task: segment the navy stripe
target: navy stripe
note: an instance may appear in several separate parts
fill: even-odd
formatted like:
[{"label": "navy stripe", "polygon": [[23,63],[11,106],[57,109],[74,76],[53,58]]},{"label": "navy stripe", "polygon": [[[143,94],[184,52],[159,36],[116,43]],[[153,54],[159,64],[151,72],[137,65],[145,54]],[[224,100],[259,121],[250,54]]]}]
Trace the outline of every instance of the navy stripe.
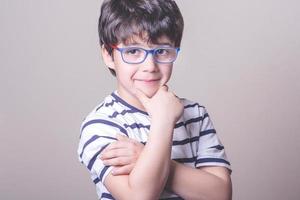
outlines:
[{"label": "navy stripe", "polygon": [[179,127],[188,125],[188,124],[202,121],[207,117],[209,117],[207,113],[205,114],[203,115],[205,116],[202,116],[195,118],[190,119],[184,122],[180,122],[174,125],[176,126],[173,128],[179,128]]},{"label": "navy stripe", "polygon": [[123,133],[128,136],[128,134],[126,130],[127,129],[125,129],[119,125],[110,121],[105,120],[101,119],[96,119],[98,120],[93,120],[89,121],[83,125],[82,130],[81,128],[81,133],[83,132],[84,128],[85,128],[90,125],[93,124],[98,123],[107,125],[117,128]]},{"label": "navy stripe", "polygon": [[190,163],[195,162],[196,158],[197,157],[194,157],[190,158],[178,158],[172,160],[179,162],[180,163]]},{"label": "navy stripe", "polygon": [[93,180],[94,184],[96,184],[100,182],[100,180],[101,179],[97,178]]},{"label": "navy stripe", "polygon": [[184,122],[182,122],[175,124],[175,128],[174,126],[175,129],[185,125]]},{"label": "navy stripe", "polygon": [[[126,106],[127,107],[133,110],[134,111],[139,112],[143,114],[148,115],[148,113],[137,108],[132,106],[133,105],[128,104],[127,102],[122,99],[117,95],[114,93],[112,93],[111,96],[112,96],[117,100],[115,101],[114,102],[119,102]],[[113,101],[112,104],[113,105]]]},{"label": "navy stripe", "polygon": [[203,116],[203,120],[208,117],[209,117],[208,113],[205,113]]},{"label": "navy stripe", "polygon": [[206,117],[204,116],[205,117],[199,116],[201,117],[193,118],[191,119],[186,121],[185,123],[186,125],[192,123],[201,121]]},{"label": "navy stripe", "polygon": [[113,114],[108,117],[110,118],[114,118],[118,115],[125,115],[127,113],[136,113],[136,111],[132,110],[123,110],[121,113],[117,112],[117,111],[113,113]]},{"label": "navy stripe", "polygon": [[204,106],[202,106],[197,103],[193,104],[191,104],[184,106],[184,108],[195,107],[195,106],[204,108]]},{"label": "navy stripe", "polygon": [[210,148],[214,148],[219,150],[223,150],[224,148],[224,146],[220,145],[215,145],[217,146],[208,147]]},{"label": "navy stripe", "polygon": [[112,137],[106,136],[101,136],[95,135],[87,141],[84,145],[82,151],[80,155],[80,158],[82,158],[83,153],[86,147],[91,143],[99,138],[105,138],[114,140],[118,140],[117,139]]},{"label": "navy stripe", "polygon": [[96,161],[97,157],[109,144],[107,144],[101,148],[92,158],[89,163],[87,167],[90,171],[91,170],[95,161]]},{"label": "navy stripe", "polygon": [[103,103],[95,110],[98,111],[102,106],[103,108]]},{"label": "navy stripe", "polygon": [[112,100],[110,103],[106,103],[105,106],[106,107],[112,106],[115,102],[118,102],[116,100]]},{"label": "navy stripe", "polygon": [[111,194],[107,193],[102,193],[101,198],[100,196],[100,200],[103,198],[110,199],[114,200],[113,196]]},{"label": "navy stripe", "polygon": [[102,180],[105,173],[109,167],[110,166],[105,166],[102,170],[99,177],[102,182],[104,180]]},{"label": "navy stripe", "polygon": [[228,165],[229,165],[231,164],[227,161],[223,159],[219,158],[200,158],[202,159],[197,159],[196,161],[196,165],[200,163],[215,162],[220,163],[224,163]]},{"label": "navy stripe", "polygon": [[145,128],[150,129],[150,125],[144,125],[140,123],[139,124],[135,123],[134,123],[130,125],[126,124],[124,124],[124,127],[127,128],[128,128],[128,127],[132,129],[136,128],[140,129],[141,128]]},{"label": "navy stripe", "polygon": [[201,137],[205,135],[212,134],[212,133],[215,134],[216,132],[216,130],[214,129],[208,129],[210,130],[201,131],[200,133],[200,137]]},{"label": "navy stripe", "polygon": [[185,144],[194,142],[199,140],[199,138],[197,135],[196,137],[188,138],[183,140],[177,141],[173,141],[173,146],[180,145],[184,145]]}]

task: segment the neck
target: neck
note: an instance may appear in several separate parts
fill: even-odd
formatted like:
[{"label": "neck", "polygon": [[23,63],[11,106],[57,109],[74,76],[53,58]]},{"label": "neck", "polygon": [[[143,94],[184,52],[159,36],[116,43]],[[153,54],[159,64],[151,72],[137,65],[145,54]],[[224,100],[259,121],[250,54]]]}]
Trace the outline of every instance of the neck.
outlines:
[{"label": "neck", "polygon": [[126,91],[121,90],[118,88],[117,92],[120,97],[129,104],[134,107],[142,111],[147,112],[143,105],[142,104],[135,95],[129,92],[124,92]]}]

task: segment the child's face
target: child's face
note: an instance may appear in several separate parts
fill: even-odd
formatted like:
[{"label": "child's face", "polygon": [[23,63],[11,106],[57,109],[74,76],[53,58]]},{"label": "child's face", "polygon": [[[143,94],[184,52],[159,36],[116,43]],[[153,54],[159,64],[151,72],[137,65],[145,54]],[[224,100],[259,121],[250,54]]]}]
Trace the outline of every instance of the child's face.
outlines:
[{"label": "child's face", "polygon": [[[134,94],[136,89],[138,89],[145,93],[148,97],[152,97],[160,87],[168,82],[171,76],[172,71],[173,63],[158,63],[154,61],[153,55],[149,53],[143,63],[135,64],[129,64],[124,61],[121,55],[121,52],[115,49],[114,49],[112,57],[105,59],[105,55],[110,56],[106,53],[102,53],[107,66],[115,70],[116,74],[117,82],[117,87],[119,95],[125,100],[135,106],[139,108],[143,109],[139,102],[136,98]],[[121,43],[117,45],[118,48],[133,47],[140,47],[147,50],[152,49],[159,47],[174,47],[172,42],[166,37],[162,37],[158,40],[158,44],[147,43],[147,41],[137,36],[132,38],[129,42],[125,44]]]}]

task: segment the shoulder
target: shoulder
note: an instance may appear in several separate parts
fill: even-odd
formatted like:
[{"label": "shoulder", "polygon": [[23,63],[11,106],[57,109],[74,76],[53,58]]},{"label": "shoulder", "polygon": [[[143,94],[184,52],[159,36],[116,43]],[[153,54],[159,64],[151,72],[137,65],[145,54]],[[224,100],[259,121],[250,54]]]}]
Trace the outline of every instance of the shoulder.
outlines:
[{"label": "shoulder", "polygon": [[199,116],[203,116],[207,113],[206,110],[205,106],[197,102],[184,98],[180,98],[181,102],[182,103],[184,107],[184,111],[183,115],[187,117],[188,116],[195,117]]},{"label": "shoulder", "polygon": [[99,130],[101,129],[101,131],[106,130],[112,130],[116,129],[125,134],[127,134],[127,132],[123,127],[123,123],[122,123],[115,117],[115,113],[120,113],[121,111],[125,109],[117,103],[115,98],[111,95],[106,96],[103,101],[99,104],[86,116],[82,122],[81,127],[81,134],[85,131],[89,130],[92,131]]},{"label": "shoulder", "polygon": [[118,100],[116,100],[113,94],[113,93],[104,98],[102,102],[101,102],[85,117],[84,122],[89,121],[95,119],[104,119],[112,121],[114,121],[117,119],[113,116],[118,112],[122,112],[124,109],[124,107],[123,107],[118,104]]},{"label": "shoulder", "polygon": [[115,103],[114,99],[112,95],[109,95],[107,96],[95,107],[94,108],[88,115],[87,117],[95,116],[103,114],[108,114],[114,110]]}]

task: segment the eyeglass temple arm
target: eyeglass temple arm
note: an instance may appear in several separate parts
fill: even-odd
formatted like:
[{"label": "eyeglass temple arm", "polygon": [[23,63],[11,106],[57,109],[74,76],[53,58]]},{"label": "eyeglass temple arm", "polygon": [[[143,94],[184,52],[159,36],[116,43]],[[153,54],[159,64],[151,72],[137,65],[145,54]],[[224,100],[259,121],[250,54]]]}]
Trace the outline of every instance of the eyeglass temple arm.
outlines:
[{"label": "eyeglass temple arm", "polygon": [[117,45],[113,44],[108,46],[110,46],[110,47],[114,49],[118,49]]}]

